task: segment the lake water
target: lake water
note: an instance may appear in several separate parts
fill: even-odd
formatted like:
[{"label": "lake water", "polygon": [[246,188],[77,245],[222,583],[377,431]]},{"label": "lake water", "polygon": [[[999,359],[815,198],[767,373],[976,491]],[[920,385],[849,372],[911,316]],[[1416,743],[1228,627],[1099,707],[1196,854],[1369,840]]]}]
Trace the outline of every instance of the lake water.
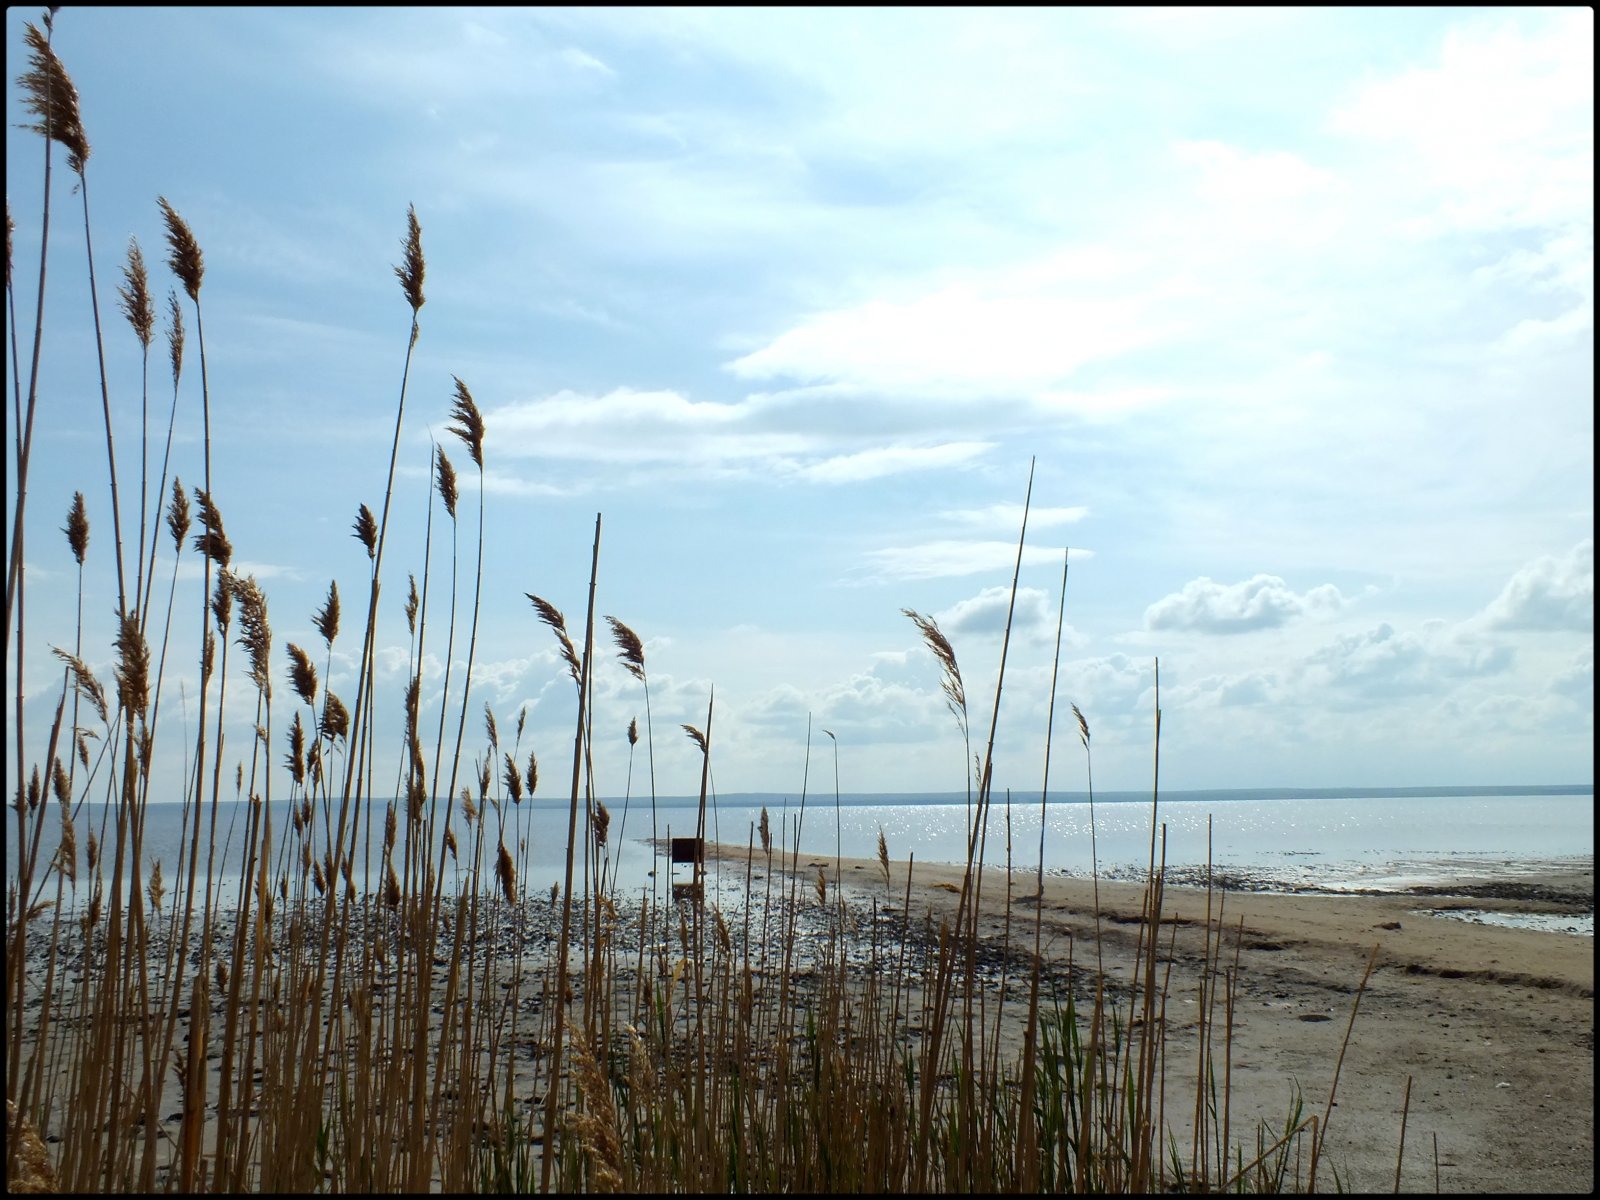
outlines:
[{"label": "lake water", "polygon": [[[1399,887],[1480,869],[1501,873],[1533,861],[1593,859],[1593,789],[1433,789],[1276,793],[1262,790],[1164,794],[1158,808],[1168,868],[1204,868],[1209,856],[1214,868],[1284,887]],[[765,805],[774,843],[792,848],[797,834],[804,859],[875,858],[880,829],[895,862],[964,862],[969,808],[964,794],[842,795],[806,796],[802,815],[799,795],[723,795],[707,805],[706,837],[746,846]],[[1096,860],[1104,877],[1129,877],[1149,861],[1152,818],[1149,795],[1113,793],[1095,798],[1092,858],[1089,805],[1082,796],[1052,797],[1044,812],[1044,864],[1050,873],[1087,875]],[[523,886],[544,891],[564,876],[568,804],[531,799],[507,808],[503,837],[520,855]],[[608,800],[611,854],[620,887],[633,891],[650,886],[652,813],[650,797]],[[1038,796],[1010,798],[997,796],[989,814],[985,862],[1004,867],[1009,846],[1015,870],[1032,872],[1039,863],[1041,814]],[[182,835],[182,806],[150,805],[146,831],[145,864],[160,858],[170,890]],[[221,875],[237,877],[241,869],[244,810],[225,803],[218,814]],[[659,837],[693,835],[699,805],[695,797],[658,798],[653,819]],[[80,856],[87,828],[98,828],[104,807],[89,805],[78,816]],[[492,884],[492,856],[500,830],[491,811],[484,829],[488,839],[485,878]],[[52,811],[43,836],[43,862],[53,851],[60,827]],[[273,803],[275,841],[281,842],[288,809]],[[15,878],[15,833],[7,838],[8,878]],[[458,840],[468,844],[459,809],[453,821]],[[381,835],[384,803],[376,803],[375,842]]]}]

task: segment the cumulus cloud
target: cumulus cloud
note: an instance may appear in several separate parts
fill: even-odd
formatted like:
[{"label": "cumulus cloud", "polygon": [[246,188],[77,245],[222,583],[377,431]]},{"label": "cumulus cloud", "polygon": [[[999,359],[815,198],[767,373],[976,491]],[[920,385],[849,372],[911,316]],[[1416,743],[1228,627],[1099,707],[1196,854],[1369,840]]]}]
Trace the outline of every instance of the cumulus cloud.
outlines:
[{"label": "cumulus cloud", "polygon": [[1594,688],[1594,666],[1593,643],[1584,647],[1552,681],[1550,687],[1555,693],[1577,697],[1592,697]]},{"label": "cumulus cloud", "polygon": [[1483,614],[1483,622],[1489,629],[1587,632],[1593,630],[1593,539],[1583,539],[1563,557],[1543,556],[1529,563],[1516,572]]},{"label": "cumulus cloud", "polygon": [[1371,630],[1341,637],[1305,659],[1309,681],[1357,693],[1368,698],[1394,698],[1406,692],[1435,690],[1464,679],[1499,674],[1510,667],[1514,654],[1509,647],[1478,642],[1446,630],[1442,622],[1427,622],[1420,633],[1401,632],[1385,621]]},{"label": "cumulus cloud", "polygon": [[[952,636],[963,634],[997,634],[1004,630],[1011,603],[1011,589],[1007,587],[991,587],[983,590],[978,595],[961,601],[937,614],[937,620],[946,634]],[[1035,588],[1021,587],[1017,591],[1012,627],[1014,632],[1029,632],[1053,627],[1056,614],[1045,592]]]},{"label": "cumulus cloud", "polygon": [[1188,582],[1180,592],[1168,595],[1146,608],[1145,627],[1154,630],[1190,630],[1211,633],[1233,634],[1277,627],[1300,616],[1338,613],[1350,603],[1335,586],[1326,583],[1301,594],[1293,592],[1280,577],[1259,574],[1248,580],[1227,586],[1204,577]]}]

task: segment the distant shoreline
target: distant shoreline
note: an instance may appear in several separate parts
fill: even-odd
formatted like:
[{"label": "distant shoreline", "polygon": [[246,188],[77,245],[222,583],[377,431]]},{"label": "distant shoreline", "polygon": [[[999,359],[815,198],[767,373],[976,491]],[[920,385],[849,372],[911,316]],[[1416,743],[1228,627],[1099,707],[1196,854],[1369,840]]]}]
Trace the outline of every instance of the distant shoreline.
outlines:
[{"label": "distant shoreline", "polygon": [[[1380,787],[1258,788],[1163,790],[1158,799],[1163,803],[1320,799],[1427,798],[1498,796],[1510,797],[1577,796],[1593,795],[1593,783],[1544,785],[1503,785]],[[837,799],[842,806],[865,806],[892,804],[967,804],[967,792],[941,792],[839,792]],[[802,793],[795,791],[718,792],[706,802],[729,807],[747,807],[798,802]],[[1147,790],[1097,790],[1092,797],[1096,804],[1150,803],[1152,794]],[[1082,804],[1090,801],[1087,791],[1050,791],[1048,804]],[[656,807],[698,806],[697,795],[657,795]],[[627,796],[608,794],[598,797],[610,807],[651,802],[649,794]],[[1040,802],[1038,790],[1010,790],[1012,805]],[[804,795],[807,803],[831,803],[836,799],[832,791],[811,790]],[[184,801],[151,800],[150,807],[177,805]],[[993,797],[996,804],[1003,804],[1006,793],[998,790]],[[393,797],[373,796],[369,801],[389,802]],[[538,803],[548,806],[552,797],[542,794]]]}]

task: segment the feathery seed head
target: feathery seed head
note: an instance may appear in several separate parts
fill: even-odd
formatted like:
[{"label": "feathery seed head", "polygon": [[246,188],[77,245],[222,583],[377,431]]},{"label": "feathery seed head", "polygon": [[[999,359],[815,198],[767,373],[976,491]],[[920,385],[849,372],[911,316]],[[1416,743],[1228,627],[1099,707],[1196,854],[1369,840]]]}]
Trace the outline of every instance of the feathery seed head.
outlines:
[{"label": "feathery seed head", "polygon": [[376,521],[371,511],[365,504],[360,504],[357,518],[353,525],[354,535],[366,548],[370,560],[375,558],[378,530]]},{"label": "feathery seed head", "polygon": [[86,663],[81,659],[57,647],[51,647],[55,655],[66,663],[73,675],[75,688],[80,695],[89,700],[102,723],[108,722],[108,712],[104,689]]},{"label": "feathery seed head", "polygon": [[575,683],[581,683],[581,668],[572,643],[566,629],[564,617],[561,612],[548,602],[530,593],[525,593],[534,606],[541,621],[548,625],[555,633],[561,648],[563,658]]},{"label": "feathery seed head", "polygon": [[637,634],[615,617],[607,616],[606,619],[610,626],[619,651],[618,656],[630,674],[641,681],[645,679],[644,666],[644,652],[641,640]]},{"label": "feathery seed head", "polygon": [[771,850],[771,832],[769,815],[767,808],[763,805],[758,828],[758,832],[763,851],[763,853],[770,856]]},{"label": "feathery seed head", "polygon": [[233,580],[228,572],[224,571],[219,573],[211,605],[211,609],[219,632],[225,633],[231,621],[233,593]]},{"label": "feathery seed head", "polygon": [[76,561],[81,567],[84,563],[90,530],[83,497],[81,492],[75,492],[74,497],[63,532],[67,535],[69,545]]},{"label": "feathery seed head", "polygon": [[163,881],[161,861],[158,859],[153,861],[151,878],[148,884],[148,894],[154,909],[159,910],[166,892]]},{"label": "feathery seed head", "polygon": [[167,515],[167,524],[175,545],[175,552],[181,553],[183,540],[191,526],[189,502],[179,479],[175,476],[172,488],[172,498]]},{"label": "feathery seed head", "polygon": [[336,581],[331,581],[328,595],[323,607],[312,616],[314,624],[330,648],[338,633],[340,617],[340,605]]},{"label": "feathery seed head", "polygon": [[607,843],[610,820],[610,814],[603,802],[597,802],[593,820],[594,836],[597,846],[603,848]]},{"label": "feathery seed head", "polygon": [[75,884],[77,879],[77,848],[75,828],[69,807],[63,806],[61,810],[62,830],[57,855],[57,860],[63,875],[68,881]]},{"label": "feathery seed head", "polygon": [[168,300],[168,321],[167,334],[169,346],[169,354],[174,390],[178,387],[182,371],[185,334],[181,307],[174,290],[169,289]]},{"label": "feathery seed head", "polygon": [[339,697],[330,690],[324,688],[324,709],[321,728],[321,735],[330,741],[347,736],[349,731],[349,714]]},{"label": "feathery seed head", "polygon": [[168,266],[183,284],[186,292],[192,301],[198,302],[204,272],[203,257],[198,243],[188,225],[164,197],[158,197],[158,204],[161,208],[166,226],[169,249]]},{"label": "feathery seed head", "polygon": [[460,424],[450,426],[450,431],[458,436],[467,445],[471,458],[481,471],[483,467],[482,451],[485,429],[484,421],[467,387],[458,377],[453,376],[456,394],[451,413],[452,418]]},{"label": "feathery seed head", "polygon": [[419,598],[414,573],[409,578],[409,588],[407,601],[404,609],[408,624],[408,631],[414,635],[416,628],[416,618],[419,606]]},{"label": "feathery seed head", "polygon": [[[17,82],[26,94],[25,108],[40,119],[34,124],[21,126],[62,145],[67,150],[69,167],[81,177],[90,149],[81,121],[78,92],[47,38],[31,23],[26,23],[25,38],[30,48],[30,70],[19,77]],[[51,26],[47,17],[46,28]]]},{"label": "feathery seed head", "polygon": [[484,706],[485,718],[485,727],[488,740],[491,749],[497,749],[499,745],[498,740],[497,726],[493,712],[486,701]]},{"label": "feathery seed head", "polygon": [[501,886],[504,897],[508,904],[516,905],[516,872],[514,863],[503,842],[498,845],[496,873]]},{"label": "feathery seed head", "polygon": [[436,447],[436,471],[438,492],[450,518],[455,519],[458,494],[456,474],[453,467],[441,447]]},{"label": "feathery seed head", "polygon": [[264,696],[270,699],[271,693],[269,663],[271,635],[266,599],[253,576],[241,577],[233,574],[230,585],[239,600],[240,622],[240,634],[238,641],[250,657],[250,677]]},{"label": "feathery seed head", "polygon": [[227,568],[231,562],[232,546],[225,534],[221,517],[208,492],[200,488],[195,488],[194,493],[199,510],[201,532],[197,534],[194,543],[195,549],[208,557],[220,568]]},{"label": "feathery seed head", "polygon": [[687,724],[683,724],[682,727],[691,740],[698,746],[703,755],[707,752],[707,744],[704,734],[696,728]]},{"label": "feathery seed head", "polygon": [[153,336],[155,315],[148,284],[148,274],[137,239],[130,238],[127,262],[123,269],[124,283],[118,289],[120,299],[119,306],[128,320],[143,348],[148,352]]},{"label": "feathery seed head", "polygon": [[524,780],[527,793],[531,798],[536,789],[538,778],[538,765],[535,753],[530,749]]},{"label": "feathery seed head", "polygon": [[296,785],[304,784],[305,772],[305,736],[300,714],[297,710],[293,717],[289,732],[289,752],[284,760]]},{"label": "feathery seed head", "polygon": [[420,238],[420,225],[416,216],[414,206],[408,206],[407,225],[407,235],[402,241],[404,265],[393,268],[407,302],[413,310],[414,318],[424,304],[423,286],[425,265]]},{"label": "feathery seed head", "polygon": [[60,759],[56,758],[53,763],[52,776],[52,783],[53,791],[59,803],[66,805],[70,799],[70,781],[66,770]]},{"label": "feathery seed head", "polygon": [[514,804],[520,804],[523,794],[523,784],[520,771],[512,755],[508,753],[504,755],[505,768],[504,773],[504,781],[508,792],[511,796]]},{"label": "feathery seed head", "polygon": [[143,718],[147,712],[149,697],[149,649],[139,629],[137,614],[129,613],[122,617],[120,631],[115,643],[119,658],[115,673],[118,683],[119,702],[128,714]]},{"label": "feathery seed head", "polygon": [[1088,749],[1091,735],[1085,718],[1078,706],[1074,703],[1071,708],[1078,725],[1082,744]]},{"label": "feathery seed head", "polygon": [[635,746],[638,740],[637,721],[636,717],[630,720],[627,732],[627,739],[630,747]]},{"label": "feathery seed head", "polygon": [[316,670],[307,653],[295,643],[286,643],[291,660],[291,682],[296,693],[309,705],[314,707],[318,683]]},{"label": "feathery seed head", "polygon": [[963,729],[967,729],[967,708],[964,687],[953,648],[933,617],[924,616],[907,607],[901,611],[916,625],[924,640],[943,668],[941,687],[947,699],[947,705]]}]

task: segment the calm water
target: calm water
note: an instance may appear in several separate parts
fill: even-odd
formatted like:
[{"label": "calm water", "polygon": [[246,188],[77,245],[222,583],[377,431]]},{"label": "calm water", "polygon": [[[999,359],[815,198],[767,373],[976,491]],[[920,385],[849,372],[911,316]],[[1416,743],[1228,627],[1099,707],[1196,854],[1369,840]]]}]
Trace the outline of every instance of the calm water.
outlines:
[{"label": "calm water", "polygon": [[[1395,887],[1480,867],[1502,871],[1520,861],[1593,857],[1593,787],[1529,794],[1512,789],[1492,794],[1415,795],[1416,788],[1387,794],[1234,792],[1172,793],[1161,801],[1158,820],[1165,826],[1168,867],[1205,867],[1209,820],[1211,860],[1216,867],[1291,886]],[[802,821],[799,796],[739,794],[720,797],[706,812],[706,837],[745,846],[765,804],[774,842],[793,847],[797,830],[804,859],[875,858],[880,829],[894,861],[964,862],[969,815],[965,795],[852,795],[807,797]],[[509,848],[525,844],[524,887],[541,890],[563,878],[568,815],[566,803],[542,799],[508,807],[503,835]],[[1150,798],[1117,792],[1095,800],[1094,825],[1099,868],[1107,876],[1127,875],[1148,861],[1151,835]],[[621,886],[632,890],[649,886],[652,809],[648,797],[607,801],[611,814],[610,848]],[[1047,872],[1085,875],[1091,870],[1090,805],[1071,795],[1047,804],[1043,855]],[[1036,870],[1040,851],[1040,807],[1037,796],[1011,798],[1009,841],[1017,870]],[[151,805],[147,822],[145,861],[160,859],[171,888],[181,839],[181,806]],[[676,796],[656,801],[654,820],[660,837],[693,835],[698,801]],[[217,841],[225,875],[238,876],[242,855],[243,809],[230,836],[231,806],[223,806]],[[1005,866],[1009,842],[1003,795],[990,811],[985,862]],[[82,855],[87,821],[97,827],[104,809],[88,805],[79,816],[78,839]],[[501,831],[490,813],[485,877],[490,879],[495,840]],[[59,824],[51,815],[44,835],[43,856],[53,852]],[[287,825],[287,808],[272,805],[276,842]],[[8,877],[15,877],[15,834],[7,838]],[[381,836],[383,804],[376,804],[375,841]],[[459,811],[454,826],[462,845],[468,843]]]}]

